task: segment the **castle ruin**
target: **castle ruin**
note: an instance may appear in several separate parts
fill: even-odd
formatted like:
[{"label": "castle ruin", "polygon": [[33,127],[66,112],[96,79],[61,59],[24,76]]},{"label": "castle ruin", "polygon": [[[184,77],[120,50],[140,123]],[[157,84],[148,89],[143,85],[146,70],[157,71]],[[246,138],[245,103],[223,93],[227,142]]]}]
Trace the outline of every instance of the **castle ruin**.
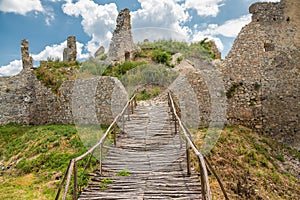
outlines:
[{"label": "castle ruin", "polygon": [[71,62],[76,61],[77,50],[76,47],[76,37],[74,36],[69,36],[67,39],[67,48],[64,49],[63,54],[63,61],[66,62]]},{"label": "castle ruin", "polygon": [[131,31],[131,18],[129,9],[126,8],[120,12],[117,18],[117,22],[116,29],[114,30],[112,39],[109,47],[108,56],[112,61],[117,61],[121,62],[133,59],[137,51],[137,48],[133,41],[133,39]]},{"label": "castle ruin", "polygon": [[[299,14],[300,0],[283,0],[278,3],[255,3],[248,9],[252,16],[252,21],[241,30],[234,43],[232,48],[219,68],[225,84],[224,94],[227,98],[227,124],[243,125],[257,130],[300,150],[299,119],[300,107],[299,103],[300,95],[299,89],[300,85],[300,34],[299,27],[300,23]],[[5,124],[11,122],[30,124],[59,123],[73,123],[71,105],[71,95],[74,85],[73,81],[65,81],[60,89],[60,95],[53,94],[51,89],[45,87],[37,80],[32,67],[32,59],[29,55],[28,41],[24,40],[21,45],[23,66],[22,72],[12,77],[0,78],[0,123]],[[129,10],[126,9],[120,12],[109,50],[109,59],[120,62],[132,59],[136,50],[131,33],[130,17]],[[102,114],[97,117],[104,123],[109,123],[113,117],[110,109],[112,88],[119,83],[116,79],[108,77],[101,77],[98,81],[99,85],[97,89],[98,96],[97,105]],[[209,123],[210,109],[210,98],[207,86],[200,74],[189,74],[189,80],[197,96],[200,105],[201,123],[205,124]],[[74,35],[69,42],[68,38],[68,49],[66,55],[66,61],[76,61],[76,43]]]},{"label": "castle ruin", "polygon": [[300,45],[299,34],[300,10],[295,9],[300,7],[300,2],[295,0],[283,0],[278,3],[255,3],[249,7],[249,11],[252,15],[252,21],[241,30],[234,43],[232,48],[226,57],[222,71],[228,94],[228,123],[233,124],[241,124],[253,128],[285,143],[296,147],[300,150],[300,124],[299,119],[300,107],[299,103],[300,95],[300,77],[299,73],[300,67]]}]

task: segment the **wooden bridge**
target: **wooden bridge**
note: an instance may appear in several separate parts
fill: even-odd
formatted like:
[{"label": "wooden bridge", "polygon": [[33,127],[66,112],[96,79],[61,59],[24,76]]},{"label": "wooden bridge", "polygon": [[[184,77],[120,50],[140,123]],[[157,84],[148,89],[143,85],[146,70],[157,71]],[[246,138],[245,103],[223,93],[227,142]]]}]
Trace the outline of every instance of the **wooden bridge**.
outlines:
[{"label": "wooden bridge", "polygon": [[[71,160],[68,168],[57,193],[56,199],[58,200],[63,187],[65,185],[62,199],[66,199],[71,180],[73,173],[73,199],[88,200],[104,199],[108,200],[127,199],[127,200],[134,199],[176,199],[180,200],[195,199],[211,199],[211,195],[206,166],[210,166],[210,171],[214,172],[209,163],[197,149],[192,140],[188,131],[181,121],[178,107],[174,101],[171,94],[168,94],[168,101],[150,101],[140,102],[138,106],[134,97],[126,104],[123,110],[115,119],[99,142],[83,155]],[[77,167],[76,163],[89,155],[87,167],[96,148],[100,148],[100,168],[90,175],[91,179],[88,185],[78,197],[77,172]],[[190,162],[190,153],[191,149],[197,155],[199,163],[200,174],[198,174],[191,169]],[[104,147],[104,143],[110,133],[114,135],[114,147]],[[121,133],[116,137],[116,128],[117,124],[121,129]],[[228,199],[226,194],[222,185],[221,185],[225,198]],[[104,160],[104,149],[106,148],[107,152]]]}]

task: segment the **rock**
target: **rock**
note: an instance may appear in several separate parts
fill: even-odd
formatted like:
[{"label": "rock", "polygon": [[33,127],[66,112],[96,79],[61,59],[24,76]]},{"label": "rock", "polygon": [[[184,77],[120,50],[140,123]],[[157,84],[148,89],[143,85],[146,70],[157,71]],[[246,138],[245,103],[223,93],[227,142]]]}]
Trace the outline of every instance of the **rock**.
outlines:
[{"label": "rock", "polygon": [[63,174],[62,172],[56,172],[58,173],[54,173],[51,178],[51,180],[60,180]]},{"label": "rock", "polygon": [[32,69],[33,67],[33,60],[31,56],[29,54],[29,44],[28,40],[25,39],[21,41],[21,49],[22,61],[23,69]]},{"label": "rock", "polygon": [[76,61],[77,50],[76,47],[76,37],[74,36],[69,36],[67,40],[67,48],[64,49],[63,54],[63,61],[65,62],[69,62]]},{"label": "rock", "polygon": [[105,53],[105,48],[102,46],[100,47],[99,48],[94,54],[94,57],[97,57]]},{"label": "rock", "polygon": [[132,60],[137,52],[137,48],[133,41],[133,39],[131,31],[131,20],[130,13],[129,9],[126,8],[120,12],[117,18],[117,24],[113,34],[112,40],[109,47],[108,56],[110,60],[124,62],[122,61],[128,60]]},{"label": "rock", "polygon": [[221,59],[221,53],[217,47],[214,41],[212,40],[209,41],[210,45],[210,48],[212,53],[215,57],[217,59]]}]

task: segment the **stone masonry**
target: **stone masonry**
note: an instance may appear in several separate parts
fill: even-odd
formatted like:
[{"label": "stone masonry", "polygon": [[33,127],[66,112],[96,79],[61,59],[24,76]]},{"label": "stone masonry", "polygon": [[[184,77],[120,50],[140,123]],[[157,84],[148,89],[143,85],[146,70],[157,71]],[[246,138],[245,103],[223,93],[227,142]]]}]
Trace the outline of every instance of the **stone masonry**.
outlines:
[{"label": "stone masonry", "polygon": [[76,61],[77,50],[76,47],[76,37],[74,36],[69,36],[67,39],[67,48],[64,49],[63,54],[63,61],[66,62],[71,62]]},{"label": "stone masonry", "polygon": [[[118,79],[111,77],[99,77],[95,79],[79,80],[65,81],[59,89],[58,94],[53,93],[51,89],[44,86],[41,82],[37,80],[34,70],[32,67],[32,60],[29,56],[28,40],[23,40],[21,45],[23,65],[23,70],[16,76],[0,78],[0,124],[6,124],[12,122],[24,124],[33,124],[37,125],[50,123],[51,124],[74,124],[74,117],[81,122],[84,122],[83,118],[88,116],[74,116],[72,102],[80,100],[79,106],[75,107],[77,112],[84,113],[86,105],[92,98],[94,103],[93,105],[96,118],[95,124],[110,124],[114,117],[116,107],[122,108],[125,104],[128,97],[121,92],[123,87],[121,83]],[[91,88],[81,87],[82,83],[90,83],[93,82],[95,91],[92,95],[88,95],[88,93]],[[113,97],[118,100],[112,100]],[[86,123],[94,123],[89,121]],[[116,103],[121,105],[115,105]]]},{"label": "stone masonry", "polygon": [[117,61],[122,62],[126,60],[132,60],[137,51],[137,48],[133,41],[131,30],[131,20],[130,11],[127,9],[123,9],[119,14],[117,18],[117,24],[113,34],[108,53],[108,57],[113,61]]},{"label": "stone masonry", "polygon": [[[299,101],[300,97],[300,77],[299,73],[300,67],[300,33],[299,29],[300,21],[300,0],[283,0],[278,3],[255,3],[248,9],[252,15],[252,21],[241,30],[235,41],[231,50],[222,64],[218,65],[220,73],[211,73],[212,66],[204,62],[199,64],[199,69],[177,80],[178,81],[192,87],[175,87],[174,92],[182,95],[182,91],[189,90],[195,98],[191,96],[191,103],[196,97],[198,100],[200,125],[209,125],[213,119],[217,123],[224,118],[218,110],[222,111],[221,106],[227,104],[227,123],[242,125],[253,128],[295,148],[300,149],[299,119],[300,107]],[[0,124],[12,122],[31,124],[60,123],[74,123],[74,113],[72,113],[72,102],[77,100],[79,107],[76,111],[81,121],[89,121],[89,112],[84,113],[84,109],[95,109],[94,119],[99,122],[107,124],[112,121],[113,113],[118,113],[115,107],[121,108],[126,99],[123,93],[116,92],[115,88],[122,90],[122,85],[117,79],[109,77],[101,77],[89,80],[65,81],[59,90],[58,95],[53,93],[50,89],[43,86],[36,78],[32,64],[32,59],[29,55],[28,40],[23,40],[21,44],[23,70],[17,75],[12,77],[0,78]],[[108,53],[111,60],[120,62],[132,59],[136,50],[131,33],[130,17],[129,10],[125,9],[121,11],[117,19],[117,24]],[[76,41],[74,36],[68,38],[68,49],[64,55],[67,61],[76,61]],[[227,103],[222,102],[220,109],[211,108],[211,103],[226,95]],[[214,80],[222,76],[224,84],[220,82],[214,86]],[[89,85],[95,85],[94,93],[90,93]],[[186,115],[193,118],[192,111],[186,110]],[[119,100],[118,105],[114,105],[113,98]],[[81,104],[85,102],[96,106]],[[74,98],[74,89],[78,95]],[[178,96],[178,100],[186,98]],[[225,88],[217,86],[223,84]]]},{"label": "stone masonry", "polygon": [[299,0],[283,0],[279,3],[255,3],[248,9],[252,15],[252,22],[244,27],[237,37],[231,50],[225,59],[223,71],[228,97],[228,122],[232,124],[242,124],[263,132],[282,142],[300,149],[300,124],[299,119],[300,107],[299,103],[300,95],[300,74],[299,76],[300,62],[299,19],[300,15],[300,4]]},{"label": "stone masonry", "polygon": [[28,40],[25,39],[21,41],[21,51],[22,59],[22,63],[26,70],[27,69],[31,69],[33,66],[33,60],[31,56],[29,54],[29,44]]}]

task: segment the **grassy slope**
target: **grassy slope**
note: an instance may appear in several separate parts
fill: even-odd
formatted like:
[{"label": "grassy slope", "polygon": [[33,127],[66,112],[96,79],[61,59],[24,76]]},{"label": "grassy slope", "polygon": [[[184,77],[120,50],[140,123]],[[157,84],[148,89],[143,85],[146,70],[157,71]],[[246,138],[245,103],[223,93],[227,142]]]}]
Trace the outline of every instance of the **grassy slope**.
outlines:
[{"label": "grassy slope", "polygon": [[70,159],[77,156],[85,151],[85,148],[80,141],[75,127],[71,125],[55,125],[33,126],[9,125],[5,126],[0,126],[0,167],[4,166],[7,167],[11,165],[10,169],[2,170],[0,168],[0,199],[54,199],[57,187],[61,180],[61,177],[66,169]]},{"label": "grassy slope", "polygon": [[[271,139],[260,135],[244,127],[228,127],[223,130],[217,144],[208,156],[209,159],[222,180],[230,199],[287,199],[285,200],[299,199],[300,195],[300,190],[299,179],[296,178],[299,165],[299,153],[276,142]],[[224,199],[221,191],[215,178],[211,174],[210,178],[214,199]],[[194,137],[198,146],[200,146],[205,134],[205,130],[198,132]],[[294,167],[290,168],[290,163],[294,163]]]},{"label": "grassy slope", "polygon": [[[0,175],[0,199],[53,199],[62,174],[66,169],[69,160],[85,151],[84,147],[80,141],[75,127],[71,125],[55,125],[33,126],[8,125],[6,126],[0,126],[0,167],[13,165],[9,170],[1,171],[5,175]],[[299,180],[289,173],[285,164],[296,160],[296,169],[299,162],[299,153],[283,146],[244,127],[227,127],[222,133],[217,144],[213,150],[208,156],[217,172],[221,177],[229,195],[230,199],[298,199],[300,195]],[[223,199],[220,189],[214,177],[211,174],[210,178],[214,199]],[[201,144],[205,131],[201,131],[194,135],[197,145]]]}]

